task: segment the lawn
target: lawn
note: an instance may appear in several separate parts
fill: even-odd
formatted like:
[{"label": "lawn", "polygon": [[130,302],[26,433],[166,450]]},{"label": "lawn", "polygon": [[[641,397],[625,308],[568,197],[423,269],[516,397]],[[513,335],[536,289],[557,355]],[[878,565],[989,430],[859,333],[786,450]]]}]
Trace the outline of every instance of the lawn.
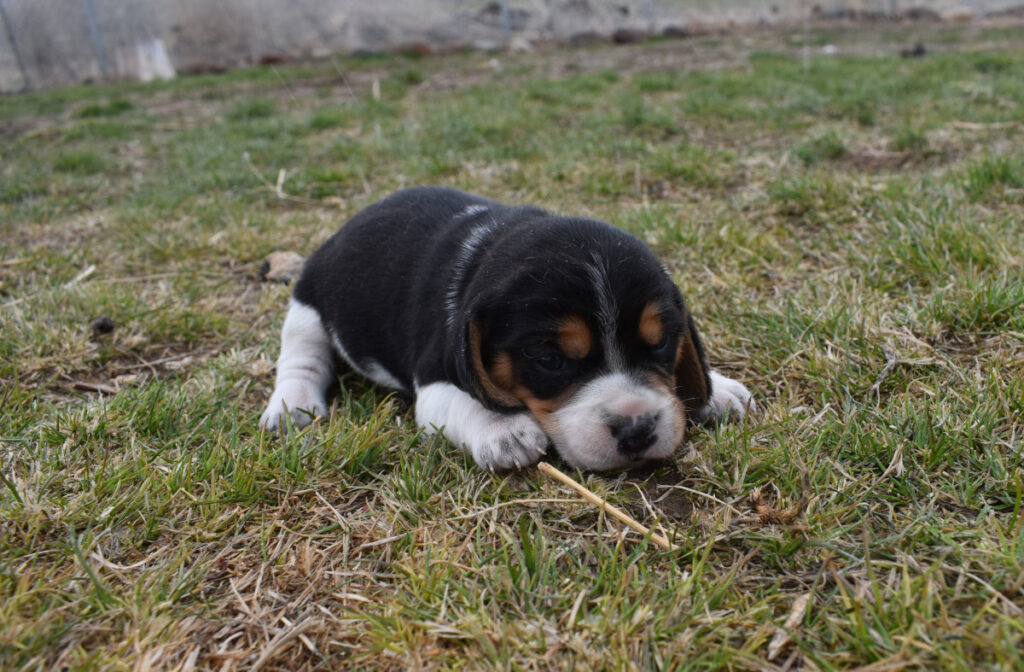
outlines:
[{"label": "lawn", "polygon": [[[0,98],[0,669],[373,669],[1023,669],[1024,638],[1024,30],[941,29],[917,37],[903,26],[895,36],[876,29],[814,33],[806,60],[800,34],[770,33],[512,55],[350,58],[149,84],[100,85]],[[695,430],[670,463],[631,473],[572,475],[648,526],[660,526],[679,548],[662,550],[538,471],[486,474],[457,448],[416,432],[407,400],[345,376],[327,423],[283,438],[258,433],[255,423],[270,392],[289,286],[260,281],[261,261],[276,249],[308,254],[352,214],[398,187],[423,183],[452,185],[500,199],[605,219],[644,238],[667,264],[695,312],[714,365],[754,389],[761,413],[746,423]],[[899,49],[920,38],[929,44],[924,58],[900,58]],[[797,514],[779,522],[765,506]]]}]

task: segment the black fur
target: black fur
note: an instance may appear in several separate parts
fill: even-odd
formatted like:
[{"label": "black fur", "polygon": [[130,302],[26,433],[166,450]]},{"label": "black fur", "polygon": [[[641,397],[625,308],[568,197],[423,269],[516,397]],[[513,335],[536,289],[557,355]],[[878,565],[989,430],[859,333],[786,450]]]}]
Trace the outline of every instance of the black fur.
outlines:
[{"label": "black fur", "polygon": [[[638,375],[655,371],[671,377],[679,339],[691,339],[700,360],[693,375],[704,379],[704,390],[677,390],[692,410],[706,403],[710,388],[704,352],[680,293],[651,251],[638,238],[600,221],[554,215],[535,207],[512,207],[481,197],[441,187],[415,187],[398,192],[358,213],[309,258],[294,293],[295,299],[316,309],[327,329],[335,335],[357,367],[371,361],[380,365],[398,380],[405,391],[439,381],[452,382],[492,409],[511,410],[515,404],[486,395],[472,359],[472,328],[481,330],[481,356],[486,366],[499,351],[512,355],[519,379],[540,399],[556,398],[569,384],[589,379],[602,371],[604,354],[599,346],[584,359],[565,362],[565,367],[552,372],[551,334],[567,313],[584,315],[595,334],[599,329],[593,279],[586,268],[598,259],[605,265],[610,290],[621,309],[615,336],[630,369]],[[667,338],[663,347],[654,348],[640,339],[634,330],[644,306],[653,300],[666,307],[662,317]],[[464,245],[475,230],[479,244],[467,255]],[[486,210],[463,215],[471,205]]]}]

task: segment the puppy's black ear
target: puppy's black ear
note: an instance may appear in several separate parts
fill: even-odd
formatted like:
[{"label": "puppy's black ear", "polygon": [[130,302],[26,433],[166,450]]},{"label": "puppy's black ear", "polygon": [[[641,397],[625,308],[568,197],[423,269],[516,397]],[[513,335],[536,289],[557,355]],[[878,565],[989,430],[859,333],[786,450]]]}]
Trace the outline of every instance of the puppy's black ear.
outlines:
[{"label": "puppy's black ear", "polygon": [[676,359],[674,374],[674,385],[676,394],[684,403],[688,417],[691,422],[698,422],[701,418],[701,411],[706,405],[710,396],[711,384],[704,349],[692,317],[687,314],[686,319],[687,326],[680,338]]},{"label": "puppy's black ear", "polygon": [[507,409],[523,407],[523,403],[506,388],[497,382],[488,367],[490,363],[487,359],[489,354],[486,347],[487,323],[482,315],[477,314],[467,318],[460,330],[460,338],[461,342],[456,350],[456,360],[455,365],[461,387],[472,395],[487,407],[493,409]]}]

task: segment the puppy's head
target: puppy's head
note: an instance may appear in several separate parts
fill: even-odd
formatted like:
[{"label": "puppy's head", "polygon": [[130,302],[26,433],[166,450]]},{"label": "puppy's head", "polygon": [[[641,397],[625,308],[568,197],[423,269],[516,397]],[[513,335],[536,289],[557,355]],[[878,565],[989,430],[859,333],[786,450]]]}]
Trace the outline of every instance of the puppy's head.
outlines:
[{"label": "puppy's head", "polygon": [[482,253],[462,293],[463,308],[454,324],[460,342],[456,365],[461,380],[488,408],[511,411],[527,408],[543,428],[562,457],[572,466],[596,470],[614,469],[670,455],[682,439],[686,423],[708,400],[709,382],[703,350],[680,293],[661,264],[640,240],[607,224],[586,220],[551,217],[511,230]]}]

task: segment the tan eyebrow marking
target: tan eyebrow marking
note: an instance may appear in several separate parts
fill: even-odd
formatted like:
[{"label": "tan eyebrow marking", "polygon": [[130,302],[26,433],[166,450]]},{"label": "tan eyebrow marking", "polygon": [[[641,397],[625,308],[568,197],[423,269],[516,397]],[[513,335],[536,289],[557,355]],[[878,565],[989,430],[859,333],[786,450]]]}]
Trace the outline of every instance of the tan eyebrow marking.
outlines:
[{"label": "tan eyebrow marking", "polygon": [[477,374],[480,386],[479,393],[501,404],[509,406],[518,406],[521,402],[507,389],[503,389],[500,383],[495,381],[483,363],[481,348],[482,348],[482,337],[481,326],[476,320],[470,323],[469,331],[471,350],[471,362]]},{"label": "tan eyebrow marking", "polygon": [[646,305],[642,312],[639,323],[639,333],[642,339],[648,344],[653,346],[660,343],[664,335],[664,328],[661,315],[661,309],[656,302],[651,302]]},{"label": "tan eyebrow marking", "polygon": [[590,353],[592,346],[592,333],[584,320],[576,315],[570,315],[564,319],[558,330],[558,343],[563,353],[571,359],[582,359]]}]

